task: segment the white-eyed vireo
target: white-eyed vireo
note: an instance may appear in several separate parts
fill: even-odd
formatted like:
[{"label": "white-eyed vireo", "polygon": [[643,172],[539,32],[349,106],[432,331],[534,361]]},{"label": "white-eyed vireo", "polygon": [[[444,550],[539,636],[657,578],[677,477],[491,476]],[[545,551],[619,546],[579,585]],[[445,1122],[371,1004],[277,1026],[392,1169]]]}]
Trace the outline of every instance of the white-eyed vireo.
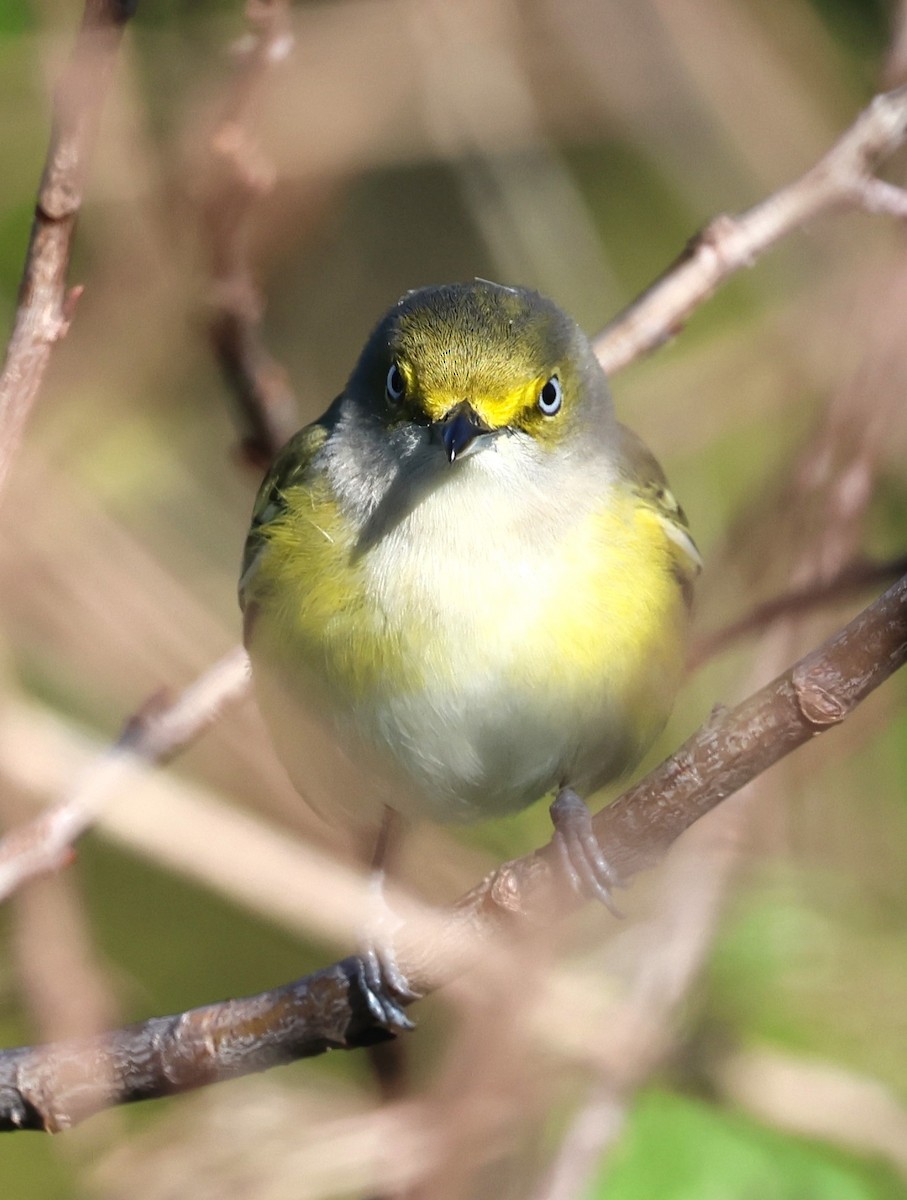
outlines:
[{"label": "white-eyed vireo", "polygon": [[564,312],[534,291],[478,281],[411,291],[387,312],[371,335],[344,390],[321,419],[300,431],[283,449],[259,491],[246,546],[240,591],[256,690],[280,754],[303,797],[327,818],[379,823],[383,808],[454,821],[508,813],[555,792],[555,826],[570,876],[608,902],[612,876],[590,833],[588,812],[578,799],[637,763],[665,722],[682,669],[691,585],[701,563],[684,518],[656,461],[636,436],[616,421],[606,381],[587,338]]}]

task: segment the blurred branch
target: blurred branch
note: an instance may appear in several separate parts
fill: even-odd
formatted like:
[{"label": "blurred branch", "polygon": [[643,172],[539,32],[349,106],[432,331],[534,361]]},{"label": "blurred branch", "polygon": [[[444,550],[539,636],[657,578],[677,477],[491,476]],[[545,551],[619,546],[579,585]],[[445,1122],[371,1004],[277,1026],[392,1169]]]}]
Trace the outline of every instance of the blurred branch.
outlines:
[{"label": "blurred branch", "polygon": [[[0,1054],[0,1129],[61,1129],[108,1105],[170,1094],[337,1048],[363,1047],[389,1036],[371,1017],[359,986],[360,961],[354,956],[273,991],[152,1020],[96,1038],[33,1048],[11,1049]],[[719,712],[672,756],[594,818],[595,833],[623,881],[658,862],[680,834],[711,809],[798,746],[846,718],[863,699],[907,660],[907,581],[904,577],[832,638],[732,710]],[[559,886],[557,854],[551,845],[499,868],[449,910],[430,940],[404,925],[395,939],[400,962],[414,987],[425,993],[462,972],[478,950],[518,918],[546,924],[579,903]]]},{"label": "blurred branch", "polygon": [[209,332],[214,351],[232,391],[236,405],[243,458],[262,472],[299,424],[298,407],[285,370],[269,353],[261,338],[263,302],[249,266],[247,239],[249,219],[257,201],[274,187],[274,173],[249,128],[249,116],[258,92],[273,65],[287,56],[292,45],[288,3],[284,0],[248,0],[245,10],[250,32],[235,47],[236,62],[233,82],[210,141],[209,171],[201,203],[202,227],[209,248],[213,293]]},{"label": "blurred branch", "polygon": [[883,81],[890,87],[894,87],[905,82],[907,75],[907,2],[900,0],[893,21],[893,35],[883,71]]},{"label": "blurred branch", "polygon": [[602,1081],[596,1085],[571,1122],[564,1136],[557,1156],[534,1196],[534,1200],[573,1200],[586,1194],[590,1180],[605,1151],[615,1144],[624,1131],[627,1118],[627,1105],[624,1097],[617,1094],[609,1081]]},{"label": "blurred branch", "polygon": [[531,1200],[574,1200],[590,1191],[594,1177],[600,1190],[603,1166],[626,1126],[633,1098],[676,1051],[679,1013],[687,1006],[696,983],[707,963],[733,877],[741,858],[745,824],[759,796],[754,786],[737,793],[709,822],[691,829],[660,873],[651,913],[636,929],[633,942],[617,951],[617,963],[608,976],[622,1002],[609,1005],[599,1023],[586,1031],[592,1079],[588,1092],[567,1126],[557,1150]]},{"label": "blurred branch", "polygon": [[752,1113],[757,1119],[796,1134],[834,1144],[853,1153],[886,1159],[897,1171],[903,1181],[907,1183],[907,1113],[902,1098],[878,1080],[812,1058],[804,1059],[769,1049],[750,1049],[733,1052],[710,1072],[719,1093],[735,1107]]},{"label": "blurred branch", "polygon": [[742,617],[715,631],[702,637],[693,647],[688,659],[687,670],[693,672],[709,659],[744,637],[756,634],[783,617],[798,616],[822,606],[837,603],[849,598],[855,593],[893,580],[907,572],[907,554],[894,559],[878,562],[861,559],[850,562],[829,578],[817,580],[804,587],[792,589],[757,605]]},{"label": "blurred branch", "polygon": [[124,26],[137,6],[136,0],[87,0],[71,60],[56,92],[50,144],[38,195],[20,288],[15,319],[0,380],[0,485],[2,489],[40,387],[53,345],[66,335],[82,287],[65,288],[77,220],[103,103],[109,87]]},{"label": "blurred branch", "polygon": [[102,802],[128,777],[137,760],[158,764],[173,756],[215,720],[227,703],[240,697],[248,687],[248,663],[244,650],[236,647],[169,703],[160,696],[151,699],[126,725],[120,737],[73,786],[67,796],[30,823],[15,828],[0,841],[0,901],[27,880],[58,868],[70,858],[72,844],[95,822]]},{"label": "blurred branch", "polygon": [[612,374],[665,343],[679,332],[693,311],[713,294],[718,286],[743,267],[751,266],[760,254],[817,215],[835,208],[850,207],[907,219],[907,191],[875,178],[873,171],[907,141],[907,85],[877,96],[822,159],[799,179],[738,216],[719,215],[691,241],[679,258],[663,275],[606,326],[594,342],[598,358],[607,373]]}]

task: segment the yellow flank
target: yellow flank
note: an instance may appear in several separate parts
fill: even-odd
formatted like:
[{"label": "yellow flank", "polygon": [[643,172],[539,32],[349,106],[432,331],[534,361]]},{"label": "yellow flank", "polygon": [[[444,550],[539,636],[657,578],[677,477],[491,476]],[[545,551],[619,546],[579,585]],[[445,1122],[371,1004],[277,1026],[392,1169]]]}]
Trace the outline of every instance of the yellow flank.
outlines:
[{"label": "yellow flank", "polygon": [[679,604],[678,584],[672,576],[669,543],[659,522],[628,492],[613,494],[607,504],[565,538],[551,569],[552,592],[549,625],[562,667],[582,679],[584,688],[591,678],[604,678],[611,685],[624,688],[627,675],[635,675],[638,661],[665,632],[665,621]]},{"label": "yellow flank", "polygon": [[[688,614],[676,573],[686,567],[656,514],[629,490],[621,490],[568,537],[552,562],[548,579],[538,581],[529,606],[534,612],[534,629],[527,623],[523,631],[531,641],[514,655],[512,678],[518,686],[564,692],[591,711],[599,706],[620,712],[633,745],[626,748],[628,759],[642,753],[664,724],[682,670]],[[501,613],[498,619],[506,625],[507,614]]]},{"label": "yellow flank", "polygon": [[251,600],[265,600],[255,617],[255,646],[291,679],[299,666],[308,666],[328,689],[359,698],[375,686],[405,686],[416,679],[415,665],[404,652],[401,641],[374,608],[366,591],[364,559],[355,557],[355,539],[349,523],[345,521],[324,477],[319,475],[308,485],[289,488],[284,494],[285,511],[265,527],[265,545]]}]

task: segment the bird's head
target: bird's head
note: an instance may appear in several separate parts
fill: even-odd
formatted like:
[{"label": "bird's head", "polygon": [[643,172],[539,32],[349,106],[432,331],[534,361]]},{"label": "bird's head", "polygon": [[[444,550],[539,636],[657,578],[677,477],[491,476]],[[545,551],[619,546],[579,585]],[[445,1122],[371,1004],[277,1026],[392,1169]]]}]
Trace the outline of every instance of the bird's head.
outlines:
[{"label": "bird's head", "polygon": [[423,288],[406,294],[382,319],[366,344],[346,391],[371,410],[388,429],[426,425],[451,464],[493,445],[500,435],[523,435],[544,451],[559,448],[593,425],[614,421],[606,383],[590,344],[575,322],[551,301],[530,290],[477,280],[468,283]]}]

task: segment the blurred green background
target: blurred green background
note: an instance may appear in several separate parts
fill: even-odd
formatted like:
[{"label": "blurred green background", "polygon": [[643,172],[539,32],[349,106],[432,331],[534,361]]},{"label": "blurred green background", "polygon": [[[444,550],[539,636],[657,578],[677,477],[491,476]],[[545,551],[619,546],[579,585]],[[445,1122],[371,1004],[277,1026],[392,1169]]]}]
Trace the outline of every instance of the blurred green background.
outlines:
[{"label": "blurred green background", "polygon": [[[300,421],[314,418],[339,390],[375,318],[406,288],[478,275],[547,291],[593,333],[660,273],[713,215],[745,209],[813,164],[876,91],[905,77],[904,11],[880,0],[585,0],[338,0],[293,6],[294,49],[264,80],[251,125],[276,181],[249,218],[248,251],[266,306],[263,336],[299,395]],[[70,335],[56,350],[0,518],[0,627],[4,689],[0,743],[0,820],[9,827],[60,794],[92,744],[103,745],[156,689],[182,687],[237,640],[236,571],[257,478],[238,462],[229,393],[205,337],[212,297],[202,197],[211,135],[232,82],[230,46],[244,34],[242,6],[230,0],[148,0],[129,27],[90,178],[71,278],[86,285]],[[667,1053],[629,1110],[627,1129],[588,1195],[607,1197],[893,1197],[907,1195],[907,728],[904,678],[893,678],[845,724],[760,780],[736,828],[737,854],[706,963],[672,1023]],[[662,459],[707,561],[697,603],[697,640],[780,591],[829,576],[859,553],[883,558],[905,552],[907,437],[907,266],[903,231],[887,219],[843,212],[796,233],[702,308],[674,343],[613,381],[617,409]],[[102,829],[86,838],[67,872],[26,889],[0,916],[0,1042],[41,1041],[265,989],[347,952],[204,882],[204,839],[191,824],[164,833],[183,853],[179,869],[149,838]],[[327,1159],[343,1160],[342,1119],[368,1105],[373,1084],[363,1057],[336,1055],[202,1093],[104,1115],[57,1139],[30,1134],[0,1139],[0,1190],[9,1198],[368,1195],[368,1184],[298,1159],[301,1128]],[[9,329],[46,144],[52,88],[73,43],[79,4],[0,2],[0,323]],[[274,759],[250,700],[229,714],[164,774],[164,787],[244,809],[348,858],[351,849],[304,810]],[[717,701],[732,703],[783,669],[861,606],[855,596],[737,643],[692,674],[652,761],[694,730]],[[428,899],[452,899],[497,862],[547,839],[547,814],[540,810],[457,836],[416,831],[405,860],[406,876]],[[546,1077],[524,1129],[465,1173],[453,1195],[527,1196],[592,1068],[571,1061],[565,1082],[543,1054]],[[425,1002],[412,1046],[415,1087],[429,1095],[458,1043],[446,1001]],[[645,912],[656,883],[640,880],[626,907]]]}]

